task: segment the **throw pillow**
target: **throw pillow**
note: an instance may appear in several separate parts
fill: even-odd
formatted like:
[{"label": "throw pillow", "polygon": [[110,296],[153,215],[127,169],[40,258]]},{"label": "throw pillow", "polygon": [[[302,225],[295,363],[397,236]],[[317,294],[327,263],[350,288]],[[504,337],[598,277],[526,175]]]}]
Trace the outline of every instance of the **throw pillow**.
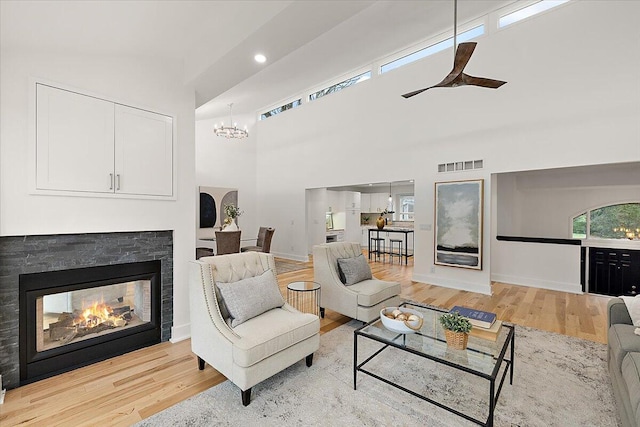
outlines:
[{"label": "throw pillow", "polygon": [[217,285],[217,284],[214,283],[214,290],[216,294],[216,297],[219,309],[222,316],[225,321],[226,321],[231,317],[228,310],[220,290]]},{"label": "throw pillow", "polygon": [[271,270],[267,270],[261,275],[229,283],[215,283],[219,288],[225,304],[231,317],[231,327],[237,326],[269,310],[283,306],[285,302],[280,291],[274,274]]},{"label": "throw pillow", "polygon": [[372,278],[371,269],[364,256],[361,253],[360,255],[352,258],[340,258],[337,260],[338,264],[338,269],[341,281],[347,286]]},{"label": "throw pillow", "polygon": [[632,320],[633,325],[640,328],[640,295],[636,295],[635,297],[625,296],[621,296],[626,305],[627,309]]}]

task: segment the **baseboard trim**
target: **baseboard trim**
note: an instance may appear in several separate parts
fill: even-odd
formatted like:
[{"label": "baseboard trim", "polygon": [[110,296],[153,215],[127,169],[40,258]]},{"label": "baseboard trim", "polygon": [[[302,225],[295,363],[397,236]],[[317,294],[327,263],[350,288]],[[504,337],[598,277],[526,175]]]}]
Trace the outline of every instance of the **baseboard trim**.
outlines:
[{"label": "baseboard trim", "polygon": [[173,326],[171,329],[171,337],[169,341],[172,343],[176,343],[190,338],[190,323],[185,325],[177,326]]},{"label": "baseboard trim", "polygon": [[510,275],[496,274],[492,274],[491,277],[492,282],[499,282],[509,284],[538,288],[571,293],[578,294],[583,294],[581,283],[560,282],[537,279],[533,278]]},{"label": "baseboard trim", "polygon": [[304,262],[308,262],[310,257],[306,256],[302,256],[291,254],[286,253],[274,252],[272,250],[271,254],[272,254],[276,257],[295,261]]},{"label": "baseboard trim", "polygon": [[414,281],[454,289],[490,295],[492,294],[491,285],[489,284],[480,284],[471,282],[467,282],[456,279],[453,279],[436,275],[430,275],[414,274],[412,279]]}]

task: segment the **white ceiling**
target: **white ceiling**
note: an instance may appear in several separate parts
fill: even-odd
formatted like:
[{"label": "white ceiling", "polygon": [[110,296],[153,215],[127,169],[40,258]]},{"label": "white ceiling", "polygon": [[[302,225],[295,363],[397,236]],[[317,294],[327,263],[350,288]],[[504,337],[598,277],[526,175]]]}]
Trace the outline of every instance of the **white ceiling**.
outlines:
[{"label": "white ceiling", "polygon": [[[437,34],[453,29],[453,0],[406,0],[384,1],[364,0],[318,1],[306,0],[282,1],[59,1],[1,0],[0,5],[0,49],[5,50],[37,51],[72,54],[139,56],[183,61],[185,82],[195,86],[198,118],[220,117],[228,113],[227,103],[234,102],[234,114],[251,114],[310,87],[371,63],[375,60]],[[459,0],[458,23],[463,23],[514,2],[514,0]],[[259,65],[252,58],[259,51],[268,57],[267,63]]]}]

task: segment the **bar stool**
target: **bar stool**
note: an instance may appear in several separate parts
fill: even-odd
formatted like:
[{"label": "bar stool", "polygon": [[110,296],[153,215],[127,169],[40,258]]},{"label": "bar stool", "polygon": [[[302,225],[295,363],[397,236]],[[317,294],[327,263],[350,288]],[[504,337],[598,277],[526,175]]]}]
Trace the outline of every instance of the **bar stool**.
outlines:
[{"label": "bar stool", "polygon": [[384,238],[372,237],[371,239],[371,243],[372,251],[375,255],[373,260],[380,260],[380,254],[382,254],[382,261],[385,262],[385,240]]},{"label": "bar stool", "polygon": [[[403,240],[399,239],[389,239],[390,243],[390,250],[389,255],[390,259],[390,263],[393,264],[393,257],[396,256],[399,258],[399,263],[402,264],[402,248]],[[397,242],[397,247],[398,251],[396,253],[394,250],[395,246],[394,246]]]}]

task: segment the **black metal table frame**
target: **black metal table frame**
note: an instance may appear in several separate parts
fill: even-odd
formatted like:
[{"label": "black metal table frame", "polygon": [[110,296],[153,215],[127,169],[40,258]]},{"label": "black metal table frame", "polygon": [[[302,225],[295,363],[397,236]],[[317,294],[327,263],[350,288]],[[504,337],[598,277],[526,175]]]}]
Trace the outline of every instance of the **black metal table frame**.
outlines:
[{"label": "black metal table frame", "polygon": [[[515,355],[514,351],[515,341],[515,330],[514,326],[503,324],[504,327],[509,328],[509,332],[506,340],[497,359],[498,360],[491,375],[481,373],[468,368],[418,351],[396,343],[387,341],[381,338],[365,334],[359,331],[380,319],[375,319],[354,331],[354,390],[356,390],[357,382],[357,372],[359,371],[448,411],[482,426],[493,427],[494,411],[508,371],[510,375],[510,384],[513,385],[513,371]],[[434,361],[488,380],[490,384],[489,391],[489,412],[486,422],[472,417],[468,415],[393,382],[363,368],[372,359],[390,346]],[[360,363],[357,363],[357,342],[358,336],[374,340],[385,345]],[[506,365],[496,391],[496,379],[503,362]],[[446,310],[439,310],[411,302],[412,305],[446,313]],[[510,346],[510,359],[504,359],[506,351]],[[396,338],[405,335],[399,333]],[[406,339],[406,334],[403,338],[404,343]],[[405,306],[406,302],[399,306]]]},{"label": "black metal table frame", "polygon": [[379,232],[398,233],[404,233],[404,254],[402,255],[405,261],[405,265],[408,265],[408,258],[413,257],[413,253],[411,254],[408,253],[408,234],[411,233],[413,234],[415,232],[412,230],[402,230],[384,229],[379,229],[369,228],[368,233],[368,253],[369,261],[371,258],[372,251],[371,244],[372,232],[377,232],[376,237],[379,238]]},{"label": "black metal table frame", "polygon": [[[303,296],[307,294],[307,293],[311,293],[312,297],[314,301],[313,312],[312,314],[319,315],[320,311],[320,307],[319,306],[320,302],[321,288],[320,284],[314,281],[308,281],[310,280],[302,281],[293,281],[287,285],[287,302],[300,311],[303,311],[305,303]],[[298,283],[299,282],[304,282],[313,283],[318,286],[311,289],[300,289],[290,288],[289,286],[294,283]],[[303,307],[299,308],[301,297],[302,295]]]}]

